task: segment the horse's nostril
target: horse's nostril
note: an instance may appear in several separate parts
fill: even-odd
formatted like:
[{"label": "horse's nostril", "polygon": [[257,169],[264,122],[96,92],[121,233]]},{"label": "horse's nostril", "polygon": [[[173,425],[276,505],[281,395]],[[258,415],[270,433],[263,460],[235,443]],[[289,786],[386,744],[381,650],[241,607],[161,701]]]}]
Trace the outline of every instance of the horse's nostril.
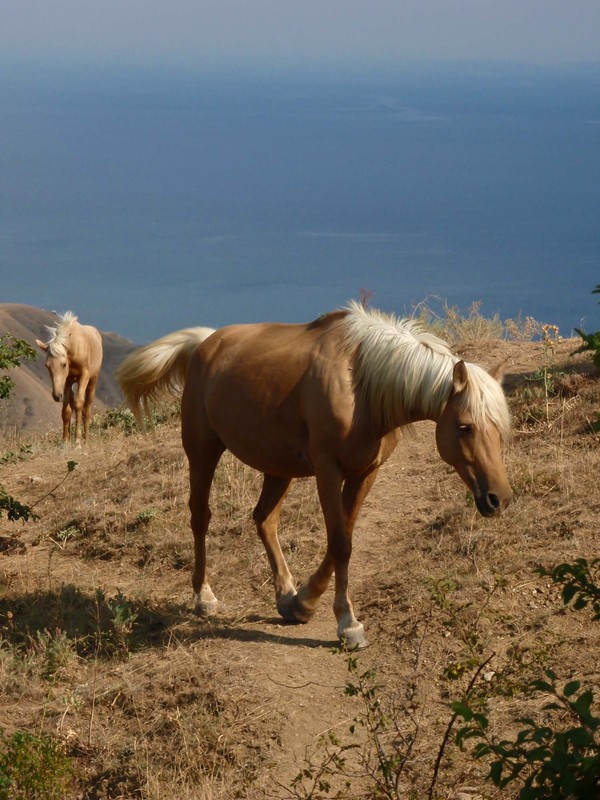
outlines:
[{"label": "horse's nostril", "polygon": [[487,500],[488,504],[491,508],[495,510],[499,509],[501,504],[498,496],[492,493],[487,493]]}]

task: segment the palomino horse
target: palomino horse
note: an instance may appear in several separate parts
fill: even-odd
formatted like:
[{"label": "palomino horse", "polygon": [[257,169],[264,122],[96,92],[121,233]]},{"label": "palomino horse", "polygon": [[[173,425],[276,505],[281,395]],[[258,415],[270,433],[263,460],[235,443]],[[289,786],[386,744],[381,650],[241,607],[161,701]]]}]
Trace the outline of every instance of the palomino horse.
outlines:
[{"label": "palomino horse", "polygon": [[[401,428],[424,419],[435,420],[437,448],[442,458],[454,468],[473,493],[478,511],[486,517],[500,513],[512,497],[500,451],[510,432],[510,417],[497,370],[492,374],[453,355],[447,344],[412,321],[399,320],[353,303],[347,309],[330,313],[309,324],[260,324],[228,326],[207,336],[206,330],[194,329],[170,334],[127,357],[118,370],[121,387],[138,420],[163,390],[174,394],[182,385],[182,441],[189,461],[191,523],[195,545],[195,564],[192,581],[198,613],[209,615],[218,605],[208,581],[205,562],[205,537],[210,519],[209,494],[215,468],[225,449],[264,474],[263,488],[253,516],[272,570],[278,612],[287,620],[305,622],[313,615],[331,577],[335,573],[334,609],[338,636],[352,648],[366,645],[363,625],[357,621],[348,593],[348,571],[354,525],[360,509],[381,467],[397,445]],[[281,507],[292,478],[314,475],[327,531],[327,549],[321,565],[297,591],[280,547],[276,531]]]},{"label": "palomino horse", "polygon": [[[63,441],[70,441],[72,411],[76,413],[75,438],[77,443],[81,443],[82,429],[84,439],[88,437],[92,406],[102,362],[103,352],[101,335],[95,327],[80,324],[76,316],[69,311],[59,316],[60,320],[57,326],[48,328],[52,338],[46,343],[36,340],[37,345],[47,354],[45,365],[50,373],[53,399],[58,402],[62,401]],[[77,392],[72,388],[77,383]]]}]

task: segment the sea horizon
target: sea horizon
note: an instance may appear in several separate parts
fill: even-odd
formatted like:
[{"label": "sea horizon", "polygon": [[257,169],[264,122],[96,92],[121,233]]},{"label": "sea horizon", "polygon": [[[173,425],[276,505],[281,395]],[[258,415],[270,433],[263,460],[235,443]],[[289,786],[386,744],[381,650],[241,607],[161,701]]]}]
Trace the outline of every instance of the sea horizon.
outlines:
[{"label": "sea horizon", "polygon": [[253,71],[154,66],[150,69],[63,65],[53,71],[3,69],[0,79],[0,128],[3,140],[0,250],[1,300],[76,313],[83,320],[141,343],[180,327],[269,320],[305,322],[368,292],[375,307],[403,316],[424,302],[449,304],[467,312],[472,303],[481,303],[481,314],[505,319],[532,316],[570,336],[574,327],[599,328],[599,307],[591,291],[600,281],[600,68],[531,65],[459,64],[400,65],[372,71]]}]

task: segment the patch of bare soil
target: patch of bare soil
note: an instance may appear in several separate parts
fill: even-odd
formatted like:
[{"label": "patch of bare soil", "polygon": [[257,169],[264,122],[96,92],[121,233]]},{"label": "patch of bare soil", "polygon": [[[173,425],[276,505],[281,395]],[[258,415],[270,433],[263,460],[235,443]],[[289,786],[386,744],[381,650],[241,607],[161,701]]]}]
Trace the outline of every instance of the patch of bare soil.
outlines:
[{"label": "patch of bare soil", "polygon": [[[463,356],[490,366],[508,357],[507,388],[516,430],[506,456],[515,499],[502,518],[480,519],[461,482],[436,454],[432,425],[424,423],[404,439],[380,474],[357,525],[351,568],[351,594],[372,645],[354,657],[339,651],[329,591],[314,619],[302,626],[285,625],[276,615],[267,561],[250,519],[260,486],[257,476],[228,457],[220,465],[212,496],[213,517],[208,545],[211,583],[221,603],[219,615],[207,622],[192,614],[190,579],[192,552],[187,509],[187,474],[176,421],[159,426],[150,438],[98,426],[85,449],[61,449],[55,436],[5,442],[1,482],[7,492],[34,507],[39,519],[23,525],[0,519],[0,729],[50,733],[62,742],[73,766],[72,798],[253,798],[323,797],[329,781],[331,797],[376,797],[377,745],[399,755],[398,798],[508,798],[484,779],[488,769],[449,743],[434,770],[450,718],[449,701],[461,697],[479,664],[488,662],[480,680],[493,730],[506,737],[517,729],[516,717],[547,714],[536,699],[523,696],[519,684],[551,666],[563,682],[575,677],[593,688],[598,686],[598,632],[589,612],[563,609],[557,588],[534,568],[599,555],[599,438],[591,424],[600,409],[600,385],[587,360],[569,358],[575,342],[558,343],[552,353],[541,344],[496,342],[465,346]],[[280,537],[293,574],[301,581],[314,569],[324,551],[325,537],[312,481],[298,481],[284,508]],[[385,712],[377,740],[371,734],[378,709]]]}]

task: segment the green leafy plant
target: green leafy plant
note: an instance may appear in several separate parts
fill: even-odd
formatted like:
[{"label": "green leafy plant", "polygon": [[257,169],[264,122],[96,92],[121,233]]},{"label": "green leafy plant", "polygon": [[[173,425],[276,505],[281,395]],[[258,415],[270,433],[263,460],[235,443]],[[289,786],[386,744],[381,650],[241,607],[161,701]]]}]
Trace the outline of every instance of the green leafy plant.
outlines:
[{"label": "green leafy plant", "polygon": [[32,507],[23,504],[7,493],[2,485],[0,485],[0,516],[5,512],[8,519],[13,522],[19,520],[28,521],[31,519],[37,519],[36,515],[32,511]]},{"label": "green leafy plant", "polygon": [[70,541],[74,541],[82,536],[82,530],[76,525],[69,525],[63,528],[62,528],[55,533],[54,536],[49,537],[52,542],[61,550],[64,550],[66,546]]},{"label": "green leafy plant", "polygon": [[[596,331],[587,335],[582,329],[575,328],[575,330],[582,340],[582,344],[571,354],[574,355],[583,352],[592,351],[592,359],[596,367],[600,370],[600,331]],[[592,290],[592,294],[600,294],[600,283]]]},{"label": "green leafy plant", "polygon": [[[0,336],[0,370],[4,370],[16,368],[22,364],[33,360],[37,357],[37,353],[33,347],[23,340],[17,339],[8,332]],[[0,483],[0,518],[4,511],[10,521],[22,520],[27,521],[34,516],[31,512],[31,508],[19,502],[5,491],[4,487]],[[0,379],[0,399],[7,399],[15,385],[14,379],[7,375],[2,375]]]},{"label": "green leafy plant", "polygon": [[[454,739],[462,749],[468,740],[478,740],[472,751],[473,758],[491,758],[489,777],[497,787],[503,788],[516,781],[522,783],[517,800],[589,800],[600,796],[600,718],[593,713],[594,696],[592,690],[583,688],[579,680],[570,680],[560,689],[557,676],[553,670],[545,669],[545,678],[529,681],[522,687],[525,695],[544,694],[548,699],[542,710],[552,718],[541,722],[531,718],[517,719],[523,726],[514,739],[499,739],[491,735],[485,703],[470,690],[462,701],[453,703],[451,707],[456,717],[464,721]],[[572,563],[562,563],[549,569],[539,568],[538,574],[549,577],[562,588],[562,598],[565,605],[571,604],[574,609],[592,608],[594,621],[600,620],[600,588],[594,571],[600,563],[600,558],[590,562],[581,557]]]},{"label": "green leafy plant", "polygon": [[0,730],[0,800],[61,800],[66,797],[71,781],[71,762],[61,742],[50,736],[25,732],[16,732],[9,736]]},{"label": "green leafy plant", "polygon": [[[22,363],[26,363],[33,360],[37,357],[37,353],[35,349],[25,341],[18,339],[8,332],[0,336],[0,370],[5,370],[19,367]],[[14,380],[9,376],[0,376],[0,399],[6,399],[10,394],[15,385]]]},{"label": "green leafy plant", "polygon": [[102,430],[117,429],[123,431],[127,436],[140,429],[138,426],[132,411],[126,408],[111,408],[100,419],[94,422],[94,426]]},{"label": "green leafy plant", "polygon": [[550,577],[557,584],[562,586],[562,598],[565,605],[572,603],[572,607],[577,610],[590,606],[594,614],[593,619],[600,622],[600,579],[598,573],[600,573],[600,558],[594,559],[590,563],[584,558],[580,558],[571,563],[562,563],[549,569],[541,568],[537,569],[538,575]]},{"label": "green leafy plant", "polygon": [[135,519],[135,527],[139,527],[144,525],[148,525],[153,518],[158,514],[158,510],[154,507],[139,512]]},{"label": "green leafy plant", "polygon": [[0,463],[6,464],[11,463],[16,463],[21,460],[25,460],[33,455],[33,449],[31,444],[25,445],[21,444],[18,452],[10,451],[5,451],[1,457],[0,455]]},{"label": "green leafy plant", "polygon": [[496,787],[503,788],[517,780],[522,784],[517,796],[519,800],[556,800],[570,798],[585,800],[600,796],[600,719],[592,714],[593,692],[588,689],[581,690],[580,681],[570,681],[559,689],[556,674],[551,670],[545,670],[546,680],[531,681],[526,688],[529,693],[541,692],[551,700],[542,707],[544,712],[556,712],[568,722],[562,722],[560,729],[531,718],[522,718],[518,720],[523,726],[514,740],[493,738],[489,732],[489,720],[486,713],[467,703],[452,703],[452,711],[466,723],[458,730],[455,740],[462,748],[468,740],[478,740],[472,752],[474,758],[492,757],[489,776]]}]

